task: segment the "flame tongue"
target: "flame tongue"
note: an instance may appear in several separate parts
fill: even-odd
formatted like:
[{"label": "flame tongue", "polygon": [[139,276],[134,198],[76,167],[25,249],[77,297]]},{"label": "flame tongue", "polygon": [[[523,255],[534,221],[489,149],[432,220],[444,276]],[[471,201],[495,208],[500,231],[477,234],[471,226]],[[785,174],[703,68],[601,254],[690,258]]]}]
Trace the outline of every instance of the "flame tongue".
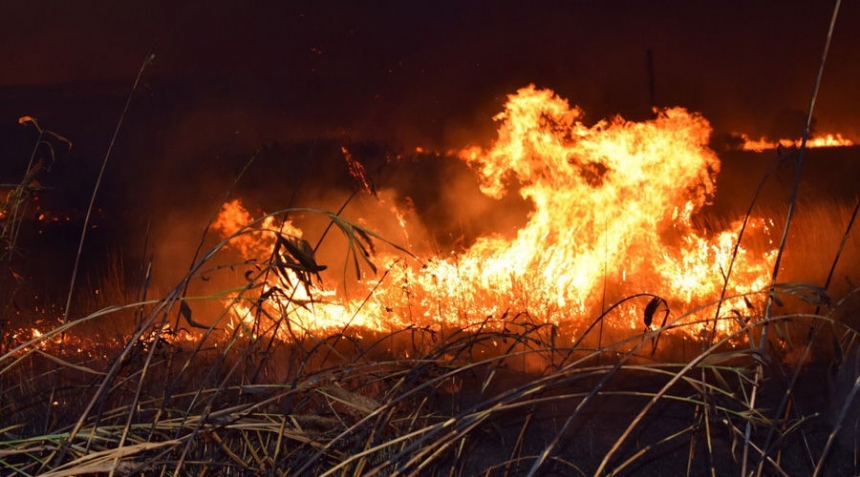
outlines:
[{"label": "flame tongue", "polygon": [[[489,151],[471,147],[460,156],[479,171],[483,192],[495,197],[501,197],[505,190],[504,179],[511,174],[523,185],[523,196],[534,200],[539,210],[542,200],[554,192],[575,194],[579,199],[603,205],[608,194],[633,197],[636,202],[648,200],[642,197],[642,188],[673,189],[693,188],[701,190],[700,203],[714,192],[712,177],[720,167],[717,157],[705,147],[711,132],[708,122],[700,116],[690,114],[681,107],[659,112],[656,120],[640,123],[626,122],[619,117],[610,122],[602,121],[590,128],[579,122],[583,112],[547,90],[538,90],[530,86],[509,97],[506,111],[493,118],[502,122],[499,132],[499,139]],[[673,176],[661,182],[660,177],[668,174]],[[605,191],[594,196],[591,192],[598,189]],[[664,197],[656,196],[654,202],[662,201]]]},{"label": "flame tongue", "polygon": [[668,277],[660,277],[657,271],[667,269],[666,262],[682,259],[691,243],[682,239],[693,235],[690,216],[711,198],[715,189],[713,178],[719,168],[719,160],[706,146],[711,129],[706,120],[679,107],[659,112],[654,120],[641,123],[625,122],[621,117],[586,128],[580,120],[582,112],[547,90],[536,90],[532,85],[511,96],[505,111],[494,118],[502,122],[498,141],[488,150],[472,148],[460,154],[479,173],[483,192],[499,198],[512,178],[520,184],[520,194],[535,205],[527,224],[509,244],[492,237],[480,240],[460,259],[460,263],[471,261],[486,274],[495,275],[493,282],[505,289],[506,275],[535,285],[560,308],[588,309],[594,293],[602,287],[604,274],[620,272],[625,277],[647,274],[649,280],[640,281],[644,293],[665,291]]}]

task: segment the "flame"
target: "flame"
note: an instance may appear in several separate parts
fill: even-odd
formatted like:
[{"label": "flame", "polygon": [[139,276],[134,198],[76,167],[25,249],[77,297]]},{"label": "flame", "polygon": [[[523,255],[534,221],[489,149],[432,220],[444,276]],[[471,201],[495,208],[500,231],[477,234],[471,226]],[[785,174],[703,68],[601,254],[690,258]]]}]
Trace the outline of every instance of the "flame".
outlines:
[{"label": "flame", "polygon": [[[777,141],[771,141],[763,137],[754,140],[744,133],[733,133],[742,140],[741,150],[758,152],[775,149],[780,146],[785,147],[799,147],[801,143],[801,139],[781,139]],[[854,142],[846,138],[841,134],[837,133],[835,134],[829,134],[819,135],[813,138],[808,139],[806,143],[806,147],[811,148],[838,147],[849,147],[854,145]]]},{"label": "flame", "polygon": [[[293,337],[296,329],[316,333],[353,326],[388,332],[408,325],[468,328],[501,319],[511,313],[526,313],[537,321],[567,327],[573,336],[613,303],[640,292],[663,298],[674,316],[719,299],[723,286],[733,298],[723,309],[754,307],[755,296],[743,296],[765,288],[774,257],[771,243],[754,252],[736,244],[743,222],[737,221],[725,230],[698,230],[692,217],[715,196],[719,158],[706,146],[712,129],[705,118],[679,107],[655,111],[655,119],[635,123],[616,117],[587,127],[582,121],[583,111],[548,90],[531,85],[510,96],[504,110],[494,118],[499,124],[497,140],[488,148],[468,147],[457,154],[476,173],[482,192],[497,199],[514,189],[533,206],[526,225],[512,238],[485,235],[464,251],[435,256],[422,264],[413,264],[401,256],[380,254],[375,258],[386,272],[363,277],[364,294],[355,300],[316,280],[311,285],[297,278],[265,284],[259,295],[269,297],[267,316],[289,317]],[[660,325],[643,319],[644,302],[631,300],[627,306],[617,308],[611,322],[626,331]],[[252,218],[237,200],[225,205],[217,224],[223,234],[233,233]],[[262,237],[265,228],[278,228],[269,221],[254,234],[244,234],[235,246],[246,257],[272,250],[272,239]],[[236,323],[249,327],[259,315],[250,302],[232,301]],[[713,310],[688,315],[694,323],[683,330],[694,336],[713,325]],[[746,235],[768,243],[768,222],[753,218],[746,226]],[[723,318],[716,327],[719,334],[728,333],[735,321]],[[286,221],[294,237],[302,234]],[[732,266],[728,285],[725,277]]]},{"label": "flame", "polygon": [[[307,277],[302,277],[301,266],[281,267],[275,272],[262,274],[262,285],[255,297],[235,293],[225,304],[231,309],[234,319],[229,328],[243,327],[249,336],[256,336],[260,333],[258,321],[261,315],[272,317],[289,317],[289,325],[285,328],[278,327],[275,332],[285,338],[294,338],[341,329],[349,325],[376,330],[386,329],[383,316],[370,314],[358,314],[348,300],[339,300],[337,289],[323,286],[321,281],[315,283]],[[308,243],[302,239],[302,231],[293,225],[289,220],[278,223],[274,216],[267,216],[255,227],[246,227],[253,221],[251,215],[242,205],[240,200],[236,199],[223,205],[212,227],[224,237],[232,237],[226,247],[236,249],[245,259],[280,264],[287,263],[288,252],[279,252],[271,246],[280,237],[291,241],[302,254],[312,257],[314,252]],[[261,301],[259,297],[268,297]]]}]

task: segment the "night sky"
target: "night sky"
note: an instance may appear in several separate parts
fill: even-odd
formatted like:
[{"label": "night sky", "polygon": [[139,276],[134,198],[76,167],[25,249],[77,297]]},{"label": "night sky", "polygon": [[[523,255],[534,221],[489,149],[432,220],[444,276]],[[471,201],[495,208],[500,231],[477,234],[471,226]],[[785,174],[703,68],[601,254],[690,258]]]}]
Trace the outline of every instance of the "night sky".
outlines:
[{"label": "night sky", "polygon": [[[790,118],[807,109],[833,7],[832,1],[725,2],[557,1],[312,2],[211,0],[207,2],[59,0],[3,3],[0,7],[0,177],[5,182],[18,178],[34,141],[34,132],[16,123],[26,114],[75,143],[71,154],[60,153],[48,184],[65,193],[57,195],[83,209],[109,141],[137,73],[150,51],[156,55],[134,97],[109,165],[100,205],[130,228],[170,215],[173,209],[194,210],[219,199],[245,158],[261,148],[278,157],[313,155],[296,144],[372,143],[384,150],[409,150],[415,146],[443,150],[491,140],[494,129],[491,117],[500,111],[507,95],[530,83],[550,88],[585,110],[587,123],[618,113],[633,120],[650,117],[647,51],[653,54],[656,105],[681,106],[703,113],[718,133],[745,132],[755,137],[785,131]],[[857,140],[860,130],[860,3],[843,1],[815,113],[818,131],[838,132]],[[277,171],[289,176],[291,168],[282,164]]]},{"label": "night sky", "polygon": [[[585,108],[592,120],[615,113],[631,116],[647,114],[649,103],[646,50],[653,50],[658,105],[680,105],[704,113],[719,130],[738,130],[765,135],[772,120],[784,110],[807,108],[832,9],[832,2],[580,2],[283,2],[279,1],[143,2],[83,1],[6,2],[0,23],[0,90],[4,123],[17,114],[41,114],[43,121],[53,121],[51,108],[64,109],[63,101],[87,100],[73,113],[79,123],[100,115],[99,108],[118,110],[147,51],[156,53],[156,63],[145,76],[154,102],[176,102],[169,118],[157,118],[180,125],[203,113],[222,117],[212,128],[259,130],[263,136],[353,134],[415,142],[462,141],[465,132],[497,112],[505,95],[529,83],[551,88]],[[860,8],[853,2],[843,2],[816,114],[821,127],[853,135],[860,133],[855,105],[860,104],[860,27]],[[72,126],[56,122],[55,129]]]}]

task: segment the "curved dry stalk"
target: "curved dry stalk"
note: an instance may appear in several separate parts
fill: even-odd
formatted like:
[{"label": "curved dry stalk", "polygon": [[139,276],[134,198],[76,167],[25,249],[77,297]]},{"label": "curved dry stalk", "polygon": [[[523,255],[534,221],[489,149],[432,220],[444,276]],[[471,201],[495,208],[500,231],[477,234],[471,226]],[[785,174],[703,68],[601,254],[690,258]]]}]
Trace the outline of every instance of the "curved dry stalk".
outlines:
[{"label": "curved dry stalk", "polygon": [[[810,102],[809,109],[799,149],[796,157],[795,174],[785,222],[775,259],[771,282],[771,287],[775,286],[786,244],[789,230],[797,201],[797,196],[800,184],[804,156],[807,142],[810,136],[814,110],[821,83],[826,62],[841,3],[841,0],[836,0],[821,57],[818,71]],[[745,431],[741,475],[746,476],[747,472],[749,444],[752,430],[752,426],[748,423]],[[753,388],[750,403],[751,408],[755,407],[759,386],[763,378],[762,369],[759,365],[756,376],[756,384]],[[763,349],[767,341],[768,329],[766,325],[762,330],[761,339],[759,343],[759,349]],[[766,319],[771,318],[772,306],[774,301],[771,295],[767,301],[765,315]]]}]

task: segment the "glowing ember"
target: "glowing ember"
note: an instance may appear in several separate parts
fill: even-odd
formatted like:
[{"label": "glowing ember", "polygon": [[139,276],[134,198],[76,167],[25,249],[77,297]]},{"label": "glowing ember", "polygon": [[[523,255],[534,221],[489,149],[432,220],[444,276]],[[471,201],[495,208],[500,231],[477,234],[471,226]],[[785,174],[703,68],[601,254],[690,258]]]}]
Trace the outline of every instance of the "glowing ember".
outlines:
[{"label": "glowing ember", "polygon": [[[764,138],[752,140],[748,135],[741,133],[734,134],[744,140],[740,150],[762,152],[760,151],[775,149],[780,146],[787,147],[799,147],[801,140],[781,139],[777,141],[770,141]],[[808,140],[806,144],[807,148],[840,147],[846,147],[853,146],[854,142],[838,134],[833,134],[819,135]]]},{"label": "glowing ember", "polygon": [[[701,231],[694,228],[691,217],[716,193],[714,179],[720,165],[717,156],[706,147],[711,130],[707,120],[680,107],[657,111],[655,119],[637,124],[618,117],[588,127],[581,122],[582,111],[548,91],[529,86],[510,96],[504,111],[494,118],[500,123],[497,141],[489,148],[471,147],[458,154],[476,172],[483,192],[497,199],[513,188],[534,206],[527,223],[514,237],[484,236],[463,252],[434,257],[420,267],[392,255],[376,256],[376,262],[388,266],[383,277],[364,277],[365,294],[358,299],[346,298],[333,289],[298,279],[269,281],[260,294],[269,298],[267,315],[281,319],[287,316],[292,330],[315,333],[357,326],[386,332],[409,325],[467,327],[502,318],[505,314],[525,312],[535,321],[562,326],[574,335],[613,303],[641,292],[665,298],[674,318],[693,307],[718,300],[742,223],[734,223],[729,230]],[[760,291],[767,283],[773,255],[765,246],[755,254],[740,246],[733,265],[727,296]],[[625,330],[643,329],[644,299],[617,308],[606,321]],[[226,236],[251,219],[237,201],[225,205],[219,227]],[[236,245],[249,258],[272,252],[272,236],[245,234],[240,240],[261,240],[255,244],[241,242]],[[766,222],[753,219],[747,226],[746,237],[768,240]],[[254,312],[251,300],[233,305],[239,322],[249,325]],[[703,321],[713,318],[713,308],[688,318],[704,322],[683,329],[693,335],[711,327]],[[723,303],[726,316],[731,308],[745,309],[758,301],[752,296]],[[722,319],[717,330],[720,335],[735,326],[732,320]],[[262,227],[277,229],[271,221]]]}]

